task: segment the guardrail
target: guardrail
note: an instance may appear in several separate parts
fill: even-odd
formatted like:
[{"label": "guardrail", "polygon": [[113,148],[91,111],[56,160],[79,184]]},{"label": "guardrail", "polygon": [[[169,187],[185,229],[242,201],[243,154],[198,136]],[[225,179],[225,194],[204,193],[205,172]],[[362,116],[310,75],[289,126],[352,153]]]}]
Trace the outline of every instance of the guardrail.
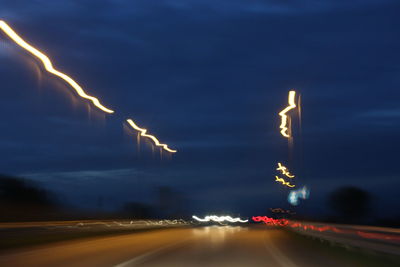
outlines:
[{"label": "guardrail", "polygon": [[370,226],[350,225],[332,224],[308,222],[290,221],[288,225],[288,228],[300,234],[327,241],[333,244],[337,244],[346,247],[352,247],[400,256],[400,229],[393,228],[377,227]]}]

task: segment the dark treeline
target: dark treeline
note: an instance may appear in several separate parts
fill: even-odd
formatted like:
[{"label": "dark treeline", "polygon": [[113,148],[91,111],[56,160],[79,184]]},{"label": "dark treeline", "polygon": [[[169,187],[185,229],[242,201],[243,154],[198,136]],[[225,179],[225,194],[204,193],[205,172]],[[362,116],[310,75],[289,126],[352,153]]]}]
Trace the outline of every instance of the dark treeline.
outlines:
[{"label": "dark treeline", "polygon": [[52,218],[57,214],[58,204],[55,197],[51,193],[46,190],[42,189],[36,184],[28,180],[4,175],[0,175],[0,221],[7,221],[36,220],[38,219]]},{"label": "dark treeline", "polygon": [[391,217],[381,217],[377,216],[374,203],[376,199],[367,191],[356,186],[343,186],[334,190],[327,195],[325,206],[328,216],[321,217],[316,214],[311,214],[305,215],[300,213],[292,215],[284,215],[284,217],[298,220],[313,221],[317,221],[330,223],[349,224],[372,225],[390,227],[400,227],[400,210],[398,210],[398,214]]},{"label": "dark treeline", "polygon": [[114,212],[97,210],[90,211],[77,208],[72,208],[59,201],[54,193],[42,188],[40,184],[27,179],[5,175],[0,175],[0,222],[27,221],[73,220],[106,219],[164,219],[187,218],[184,207],[187,203],[182,194],[168,187],[157,187],[154,192],[156,196],[154,203],[128,202]]},{"label": "dark treeline", "polygon": [[185,199],[184,195],[176,191],[169,187],[165,186],[161,186],[156,188],[155,192],[156,196],[155,202],[151,204],[146,204],[139,202],[127,202],[123,207],[121,213],[127,217],[136,218],[158,218],[169,219],[190,218],[189,214],[187,210],[187,205],[188,201]]},{"label": "dark treeline", "polygon": [[[188,210],[188,201],[183,194],[169,187],[156,187],[154,191],[155,197],[153,203],[131,202],[127,202],[114,212],[107,212],[99,210],[91,211],[83,211],[76,208],[67,207],[64,203],[60,203],[54,193],[42,188],[40,184],[26,179],[4,175],[0,175],[0,221],[4,222],[21,221],[74,220],[97,219],[171,219],[183,218],[186,219],[190,218],[190,214]],[[373,197],[366,191],[357,187],[351,186],[344,186],[333,191],[327,196],[326,207],[332,214],[328,217],[322,218],[315,214],[306,216],[299,213],[294,214],[282,213],[270,213],[271,217],[280,218],[289,218],[299,220],[322,221],[334,223],[359,224],[365,224],[398,227],[400,224],[400,216],[386,219],[373,217]]]},{"label": "dark treeline", "polygon": [[397,211],[397,216],[390,218],[380,218],[376,216],[374,208],[374,198],[370,193],[363,189],[353,186],[343,186],[331,192],[327,200],[327,206],[332,212],[332,216],[326,219],[332,222],[354,224],[364,224],[393,227],[400,227],[400,211]]}]

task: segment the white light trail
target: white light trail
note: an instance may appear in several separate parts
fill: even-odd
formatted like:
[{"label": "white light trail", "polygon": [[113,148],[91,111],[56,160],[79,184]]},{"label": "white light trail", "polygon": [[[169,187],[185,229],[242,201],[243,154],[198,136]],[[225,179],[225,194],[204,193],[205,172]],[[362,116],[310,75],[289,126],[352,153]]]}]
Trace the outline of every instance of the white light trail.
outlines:
[{"label": "white light trail", "polygon": [[245,223],[249,221],[247,220],[243,220],[239,218],[233,218],[230,216],[221,216],[211,215],[207,216],[204,218],[203,219],[193,215],[192,218],[200,222],[209,222],[211,221],[218,222],[218,223],[227,221],[233,223],[239,222],[241,223]]}]

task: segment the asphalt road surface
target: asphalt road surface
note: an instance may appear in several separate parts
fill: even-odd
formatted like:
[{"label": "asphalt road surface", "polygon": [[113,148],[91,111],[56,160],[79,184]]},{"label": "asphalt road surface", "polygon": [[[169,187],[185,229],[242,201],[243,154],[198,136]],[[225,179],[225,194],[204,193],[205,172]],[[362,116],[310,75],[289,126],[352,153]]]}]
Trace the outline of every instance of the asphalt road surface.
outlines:
[{"label": "asphalt road surface", "polygon": [[[361,256],[356,256],[351,252],[347,252],[341,248],[331,248],[316,241],[306,239],[289,232],[279,229],[266,227],[210,226],[210,227],[165,229],[129,234],[66,241],[22,249],[3,251],[0,255],[0,266],[72,266],[76,267],[83,266],[87,267],[94,266],[99,267],[104,266],[127,267],[131,266],[170,267],[180,266],[184,267],[193,266],[228,267],[245,266],[283,266],[287,267],[304,266],[380,266]],[[381,262],[382,266],[390,266]]]}]

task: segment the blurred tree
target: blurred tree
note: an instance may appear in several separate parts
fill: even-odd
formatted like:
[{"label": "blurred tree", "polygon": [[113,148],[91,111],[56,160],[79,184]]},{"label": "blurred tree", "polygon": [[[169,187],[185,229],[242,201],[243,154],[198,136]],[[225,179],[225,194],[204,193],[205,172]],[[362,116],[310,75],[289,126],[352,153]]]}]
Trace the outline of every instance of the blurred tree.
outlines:
[{"label": "blurred tree", "polygon": [[28,220],[42,218],[49,219],[51,214],[53,214],[56,207],[57,206],[52,195],[47,190],[39,188],[37,185],[30,181],[10,176],[0,175],[0,221]]},{"label": "blurred tree", "polygon": [[15,204],[25,204],[43,206],[52,206],[53,202],[51,198],[49,193],[45,190],[40,188],[36,185],[31,182],[26,180],[8,176],[0,175],[0,199],[2,203]]},{"label": "blurred tree", "polygon": [[351,186],[343,187],[337,189],[330,194],[328,200],[328,204],[337,214],[342,217],[338,221],[348,221],[352,222],[356,221],[360,219],[364,216],[368,214],[370,206],[371,198],[369,193],[359,188]]},{"label": "blurred tree", "polygon": [[129,202],[125,204],[123,208],[123,212],[128,216],[133,219],[147,219],[152,218],[152,207],[149,205],[143,203],[135,202]]},{"label": "blurred tree", "polygon": [[182,218],[184,215],[185,205],[189,201],[187,201],[182,193],[175,190],[167,186],[161,186],[157,188],[158,200],[158,209],[157,213],[160,218]]}]

